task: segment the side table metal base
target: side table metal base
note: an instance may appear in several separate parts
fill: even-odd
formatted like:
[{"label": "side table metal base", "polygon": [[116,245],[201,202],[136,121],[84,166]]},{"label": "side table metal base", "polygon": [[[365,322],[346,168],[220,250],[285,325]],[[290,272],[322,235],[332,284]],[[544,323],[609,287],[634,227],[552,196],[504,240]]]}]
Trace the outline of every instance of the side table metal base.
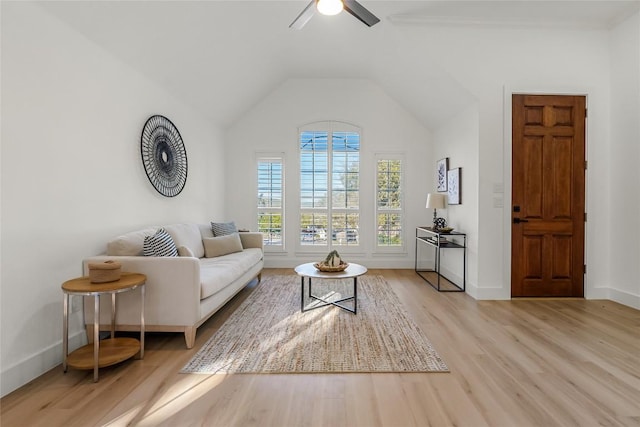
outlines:
[{"label": "side table metal base", "polygon": [[[324,304],[314,305],[311,307],[305,307],[304,300],[304,287],[305,277],[301,276],[301,311],[304,312],[330,305],[335,306],[357,315],[357,277],[353,277],[353,296],[334,301],[329,301],[319,296],[313,295],[312,288],[312,281],[311,277],[308,277],[308,293],[310,298],[319,301]],[[341,302],[353,300],[353,308],[340,304]]]}]

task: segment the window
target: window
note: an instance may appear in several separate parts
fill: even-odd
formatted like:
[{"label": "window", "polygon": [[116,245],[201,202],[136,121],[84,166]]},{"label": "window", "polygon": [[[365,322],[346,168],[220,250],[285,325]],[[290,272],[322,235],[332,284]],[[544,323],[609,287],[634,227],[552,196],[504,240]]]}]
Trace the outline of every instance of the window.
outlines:
[{"label": "window", "polygon": [[381,154],[376,156],[376,211],[377,245],[378,249],[387,248],[402,248],[404,245],[402,222],[403,224],[403,211],[404,209],[402,185],[403,181],[403,164],[402,157],[398,155]]},{"label": "window", "polygon": [[360,213],[359,209],[360,183],[360,134],[359,129],[340,123],[332,122],[314,124],[307,127],[311,130],[302,130],[299,135],[300,161],[300,245],[306,248],[320,247],[324,250],[334,247],[347,247],[358,246],[360,238],[359,229]]},{"label": "window", "polygon": [[257,163],[257,211],[258,231],[263,233],[263,239],[266,250],[277,247],[284,249],[284,237],[283,232],[284,228],[283,214],[284,210],[284,166],[282,156],[258,156]]}]

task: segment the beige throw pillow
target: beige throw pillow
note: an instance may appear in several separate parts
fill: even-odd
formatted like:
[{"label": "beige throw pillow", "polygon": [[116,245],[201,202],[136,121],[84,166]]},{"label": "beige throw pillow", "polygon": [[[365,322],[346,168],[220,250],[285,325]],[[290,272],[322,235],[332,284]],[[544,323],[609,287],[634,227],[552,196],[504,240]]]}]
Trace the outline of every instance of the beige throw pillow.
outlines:
[{"label": "beige throw pillow", "polygon": [[205,257],[209,258],[216,257],[232,253],[239,252],[243,250],[242,244],[238,233],[234,233],[232,234],[209,238],[203,238],[205,253]]}]

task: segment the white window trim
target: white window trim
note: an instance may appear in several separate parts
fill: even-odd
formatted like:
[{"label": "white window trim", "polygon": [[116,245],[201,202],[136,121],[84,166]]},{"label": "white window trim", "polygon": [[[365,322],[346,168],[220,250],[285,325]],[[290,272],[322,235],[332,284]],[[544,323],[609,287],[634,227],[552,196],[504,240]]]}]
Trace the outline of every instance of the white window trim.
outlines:
[{"label": "white window trim", "polygon": [[[262,250],[266,253],[286,253],[286,173],[285,152],[256,152],[255,155],[254,169],[255,175],[255,189],[254,196],[258,194],[258,164],[262,161],[279,161],[282,165],[282,205],[279,210],[281,215],[282,227],[281,233],[282,239],[280,245],[264,245]],[[256,230],[259,230],[258,217],[259,208],[255,202],[254,205],[254,214],[253,216],[256,222]],[[277,211],[277,208],[265,209],[270,210]]]},{"label": "white window trim", "polygon": [[[373,222],[373,233],[374,245],[373,254],[398,254],[407,252],[407,239],[408,237],[406,227],[406,205],[405,180],[407,163],[405,152],[376,152],[374,156],[373,202],[374,213]],[[402,165],[400,187],[402,199],[401,208],[398,212],[401,214],[401,226],[402,230],[401,235],[402,241],[402,245],[398,246],[381,246],[378,244],[377,223],[377,218],[379,213],[386,213],[390,211],[384,209],[380,210],[377,203],[377,190],[378,162],[379,160],[400,160]]]}]

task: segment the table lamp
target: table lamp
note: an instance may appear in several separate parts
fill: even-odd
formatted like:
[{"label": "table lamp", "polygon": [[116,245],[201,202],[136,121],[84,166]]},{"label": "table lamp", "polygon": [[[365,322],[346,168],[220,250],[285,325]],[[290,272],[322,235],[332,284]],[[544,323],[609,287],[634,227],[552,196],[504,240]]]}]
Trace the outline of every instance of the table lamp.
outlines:
[{"label": "table lamp", "polygon": [[437,214],[437,209],[441,209],[445,208],[445,198],[444,194],[432,193],[428,193],[427,198],[426,205],[426,209],[433,208],[433,229],[436,230],[437,228],[436,224]]}]

